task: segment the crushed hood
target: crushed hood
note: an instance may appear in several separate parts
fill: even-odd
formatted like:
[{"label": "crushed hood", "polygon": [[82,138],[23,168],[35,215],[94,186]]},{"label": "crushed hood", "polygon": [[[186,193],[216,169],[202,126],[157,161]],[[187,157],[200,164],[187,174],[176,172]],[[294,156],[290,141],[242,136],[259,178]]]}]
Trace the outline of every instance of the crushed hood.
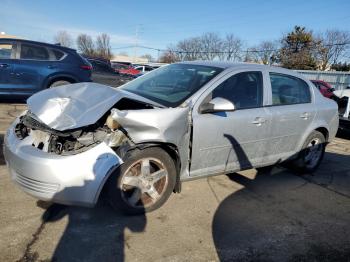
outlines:
[{"label": "crushed hood", "polygon": [[44,90],[30,97],[27,101],[28,108],[38,119],[51,128],[60,131],[73,129],[93,124],[98,120],[115,104],[122,98],[127,98],[155,105],[158,107],[162,107],[159,104],[140,96],[118,89],[95,83],[77,83]]}]

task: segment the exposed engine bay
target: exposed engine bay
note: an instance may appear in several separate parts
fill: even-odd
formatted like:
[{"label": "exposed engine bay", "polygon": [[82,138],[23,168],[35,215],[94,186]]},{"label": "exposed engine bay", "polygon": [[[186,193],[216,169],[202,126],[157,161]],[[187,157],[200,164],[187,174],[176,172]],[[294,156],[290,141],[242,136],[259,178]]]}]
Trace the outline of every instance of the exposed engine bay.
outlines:
[{"label": "exposed engine bay", "polygon": [[[49,153],[54,153],[60,155],[68,155],[80,153],[104,141],[110,147],[115,148],[125,144],[133,144],[132,140],[128,137],[127,133],[119,123],[111,117],[111,111],[107,111],[96,123],[86,126],[74,129],[61,131],[52,128],[45,124],[34,114],[30,111],[27,111],[27,113],[19,118],[19,122],[15,127],[15,132],[17,137],[22,140],[28,137],[32,138],[32,146]],[[143,109],[154,109],[152,105],[142,102],[126,98],[121,98],[112,108],[112,110],[126,110],[130,109],[134,110]]]}]

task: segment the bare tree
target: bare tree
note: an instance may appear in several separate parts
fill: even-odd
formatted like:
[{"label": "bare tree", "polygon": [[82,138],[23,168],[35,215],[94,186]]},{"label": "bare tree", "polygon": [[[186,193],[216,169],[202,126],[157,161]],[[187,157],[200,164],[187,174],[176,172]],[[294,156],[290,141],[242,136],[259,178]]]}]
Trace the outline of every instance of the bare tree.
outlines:
[{"label": "bare tree", "polygon": [[224,52],[218,55],[221,60],[234,61],[240,61],[242,58],[242,53],[243,41],[239,38],[232,34],[228,34],[222,42],[222,49],[220,49]]},{"label": "bare tree", "polygon": [[112,57],[112,55],[110,43],[110,37],[106,34],[104,33],[98,36],[97,35],[96,44],[96,55],[102,58],[109,59],[113,58]]},{"label": "bare tree", "polygon": [[58,31],[56,35],[54,37],[54,42],[66,47],[73,47],[73,39],[70,34],[66,31]]},{"label": "bare tree", "polygon": [[318,59],[320,62],[320,70],[326,70],[329,66],[333,64],[337,64],[344,54],[345,54],[348,49],[349,51],[350,34],[348,31],[332,30],[327,30],[325,33],[319,36],[318,55]]},{"label": "bare tree", "polygon": [[170,50],[168,50],[164,52],[159,58],[159,62],[162,63],[172,63],[180,61],[180,59],[178,55]]},{"label": "bare tree", "polygon": [[187,60],[191,61],[201,59],[201,38],[199,37],[192,37],[194,38],[185,39],[179,42],[176,47],[177,47],[176,53],[177,53],[181,61],[182,60]]},{"label": "bare tree", "polygon": [[242,56],[242,51],[243,41],[237,37],[232,34],[227,35],[223,40],[217,33],[209,32],[198,37],[194,37],[185,39],[179,42],[173,47],[168,47],[168,51],[171,51],[172,54],[176,54],[176,60],[213,60],[218,59],[223,60],[236,61],[241,60]]},{"label": "bare tree", "polygon": [[91,36],[90,36],[86,34],[79,34],[77,38],[77,47],[79,51],[85,55],[89,56],[93,56],[95,55],[94,44],[92,40]]},{"label": "bare tree", "polygon": [[221,38],[220,37],[217,33],[210,32],[202,35],[199,40],[200,42],[200,49],[201,53],[200,57],[205,60],[213,60],[217,57],[218,57],[222,50],[223,43]]},{"label": "bare tree", "polygon": [[277,44],[276,42],[268,41],[262,41],[258,46],[251,48],[251,58],[252,56],[254,62],[265,64],[265,65],[270,64],[273,57],[276,56],[277,52]]}]

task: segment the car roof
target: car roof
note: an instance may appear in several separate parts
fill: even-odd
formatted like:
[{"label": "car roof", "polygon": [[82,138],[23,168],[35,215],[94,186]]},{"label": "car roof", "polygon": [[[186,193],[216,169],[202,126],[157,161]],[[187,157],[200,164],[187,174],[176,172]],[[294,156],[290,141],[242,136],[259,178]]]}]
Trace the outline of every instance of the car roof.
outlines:
[{"label": "car roof", "polygon": [[0,38],[0,41],[6,41],[21,42],[31,44],[43,45],[45,46],[54,48],[59,49],[72,51],[76,51],[77,50],[68,47],[62,46],[58,44],[53,44],[47,43],[36,41],[22,39],[14,38]]},{"label": "car roof", "polygon": [[284,70],[290,72],[292,71],[290,70],[284,69],[284,68],[266,65],[259,64],[255,63],[241,62],[235,62],[217,61],[187,61],[183,62],[178,62],[181,64],[188,64],[199,65],[216,67],[224,69],[239,67],[248,67],[252,69],[260,70],[268,68],[271,69],[272,67],[274,71],[276,70],[281,71],[279,70]]},{"label": "car roof", "polygon": [[183,62],[179,62],[179,64],[201,65],[206,66],[210,66],[225,69],[236,68],[240,68],[244,67],[245,69],[254,70],[263,70],[267,69],[274,72],[279,73],[291,75],[306,80],[301,74],[295,71],[276,66],[257,64],[258,63],[237,62],[232,62],[212,61],[187,61]]}]

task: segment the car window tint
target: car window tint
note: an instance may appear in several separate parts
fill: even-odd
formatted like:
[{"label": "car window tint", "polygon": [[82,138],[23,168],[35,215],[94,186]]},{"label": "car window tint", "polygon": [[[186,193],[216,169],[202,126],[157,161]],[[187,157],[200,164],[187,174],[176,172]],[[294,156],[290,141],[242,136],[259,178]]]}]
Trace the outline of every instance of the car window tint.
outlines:
[{"label": "car window tint", "polygon": [[270,73],[270,77],[272,92],[272,105],[284,105],[304,103],[311,103],[311,98],[310,89],[306,82],[298,78],[291,76],[280,74],[274,73]]},{"label": "car window tint", "polygon": [[13,46],[12,44],[0,44],[0,59],[11,59],[11,54]]},{"label": "car window tint", "polygon": [[53,55],[54,53],[55,60],[60,60],[64,55],[64,53],[58,50],[52,49]]},{"label": "car window tint", "polygon": [[43,60],[49,60],[49,54],[46,48],[34,45],[26,44],[22,44],[21,47],[21,59]]},{"label": "car window tint", "polygon": [[212,98],[220,97],[228,100],[234,103],[236,109],[241,109],[261,107],[263,99],[263,78],[261,72],[243,72],[235,75],[229,78],[216,87],[212,93]]}]

